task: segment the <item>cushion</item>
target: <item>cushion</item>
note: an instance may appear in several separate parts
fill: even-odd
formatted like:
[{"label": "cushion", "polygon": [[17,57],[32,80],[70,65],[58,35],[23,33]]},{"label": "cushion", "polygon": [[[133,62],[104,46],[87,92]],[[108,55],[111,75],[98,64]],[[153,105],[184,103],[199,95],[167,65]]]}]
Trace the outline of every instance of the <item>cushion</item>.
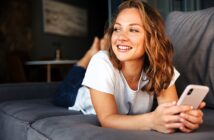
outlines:
[{"label": "cushion", "polygon": [[58,107],[53,105],[51,100],[49,99],[37,99],[33,100],[24,100],[8,101],[1,103],[0,104],[0,123],[1,129],[0,134],[0,138],[6,140],[23,140],[27,139],[27,131],[31,124],[37,120],[42,119],[47,117],[56,116],[66,115],[75,114],[80,114],[80,112],[70,111],[66,108]]},{"label": "cushion", "polygon": [[31,123],[32,122],[39,119],[52,116],[64,115],[73,114],[81,114],[81,112],[73,111],[71,111],[66,108],[64,108],[56,106],[53,105],[52,100],[48,99],[36,99],[34,100],[25,100],[9,101],[1,103],[0,104],[0,110],[9,116],[11,116],[17,119]]},{"label": "cushion", "polygon": [[95,115],[72,115],[52,117],[46,118],[39,120],[32,124],[29,130],[27,135],[28,139],[33,140],[156,140],[154,139],[163,140],[192,140],[190,139],[199,140],[209,140],[214,139],[214,134],[213,136],[214,128],[214,121],[212,121],[214,116],[214,111],[210,109],[203,110],[205,115],[203,124],[196,132],[187,134],[185,133],[177,132],[169,135],[154,131],[137,131],[123,130],[107,128],[100,127],[97,119]]},{"label": "cushion", "polygon": [[206,9],[197,11],[189,12],[180,12],[176,11],[171,13],[166,20],[166,32],[169,36],[174,46],[174,50],[175,52],[173,61],[175,66],[182,76],[177,80],[176,84],[179,95],[188,84],[196,84],[205,85],[209,86],[210,90],[208,94],[205,99],[206,103],[207,103],[207,107],[211,107],[214,108],[214,7]]}]

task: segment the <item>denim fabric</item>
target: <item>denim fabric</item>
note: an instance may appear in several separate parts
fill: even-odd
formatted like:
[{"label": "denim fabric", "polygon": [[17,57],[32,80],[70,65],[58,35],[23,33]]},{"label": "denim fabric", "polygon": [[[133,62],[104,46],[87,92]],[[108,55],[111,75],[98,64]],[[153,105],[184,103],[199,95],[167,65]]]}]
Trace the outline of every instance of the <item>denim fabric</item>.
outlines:
[{"label": "denim fabric", "polygon": [[54,101],[56,105],[63,106],[65,107],[72,106],[74,105],[77,94],[78,91],[81,86],[86,70],[82,67],[75,65],[70,69],[70,70],[67,76],[63,82],[60,85],[57,92],[58,92],[56,96],[55,97]]}]

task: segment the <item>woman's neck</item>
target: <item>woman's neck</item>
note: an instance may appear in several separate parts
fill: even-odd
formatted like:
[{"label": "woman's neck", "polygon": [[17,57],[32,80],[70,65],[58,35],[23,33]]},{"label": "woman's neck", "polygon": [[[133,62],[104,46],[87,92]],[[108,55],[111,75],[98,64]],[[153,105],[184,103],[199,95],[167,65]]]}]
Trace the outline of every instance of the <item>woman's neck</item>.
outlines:
[{"label": "woman's neck", "polygon": [[143,61],[139,61],[141,62],[126,62],[122,63],[122,70],[121,70],[127,82],[131,89],[136,90],[137,90],[138,86],[138,83],[141,76],[143,65]]}]

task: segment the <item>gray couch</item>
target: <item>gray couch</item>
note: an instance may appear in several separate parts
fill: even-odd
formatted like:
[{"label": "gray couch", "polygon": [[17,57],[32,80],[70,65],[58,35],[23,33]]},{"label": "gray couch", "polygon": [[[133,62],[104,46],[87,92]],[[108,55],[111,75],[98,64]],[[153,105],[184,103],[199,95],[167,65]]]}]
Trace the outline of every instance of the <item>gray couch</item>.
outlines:
[{"label": "gray couch", "polygon": [[182,74],[176,83],[179,93],[181,93],[185,86],[189,84],[199,84],[208,85],[210,89],[209,93],[205,100],[207,102],[207,106],[204,110],[204,124],[195,132],[188,134],[177,132],[173,134],[164,134],[153,131],[136,131],[120,130],[100,127],[99,123],[95,115],[83,115],[79,112],[69,111],[65,108],[58,107],[53,104],[52,100],[60,83],[35,83],[13,84],[4,84],[0,85],[0,139],[3,140],[91,140],[89,139],[98,140],[149,140],[159,139],[166,140],[172,139],[175,140],[210,140],[214,139],[214,56],[214,8],[209,8],[209,9],[193,12],[172,12],[168,17],[166,21],[166,32],[170,37],[174,45],[175,51],[174,64],[177,69]]}]

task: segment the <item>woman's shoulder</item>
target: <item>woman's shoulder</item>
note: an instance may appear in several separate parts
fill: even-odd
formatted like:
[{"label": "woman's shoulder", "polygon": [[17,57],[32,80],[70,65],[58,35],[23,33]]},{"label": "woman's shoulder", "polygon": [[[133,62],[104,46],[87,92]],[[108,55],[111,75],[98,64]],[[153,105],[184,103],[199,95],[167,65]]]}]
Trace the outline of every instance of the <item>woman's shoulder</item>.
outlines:
[{"label": "woman's shoulder", "polygon": [[109,59],[109,55],[108,51],[104,50],[101,50],[97,52],[93,57],[97,58],[96,57],[98,58]]},{"label": "woman's shoulder", "polygon": [[109,54],[108,51],[104,50],[102,50],[98,52],[92,57],[92,61],[97,61],[102,62],[105,63],[103,62],[107,63],[111,63],[109,58]]},{"label": "woman's shoulder", "polygon": [[90,68],[97,70],[99,69],[104,71],[113,72],[113,73],[118,70],[113,66],[113,65],[111,61],[110,62],[109,52],[105,50],[102,50],[98,52],[94,55],[89,63],[89,65],[87,69],[92,69]]}]

